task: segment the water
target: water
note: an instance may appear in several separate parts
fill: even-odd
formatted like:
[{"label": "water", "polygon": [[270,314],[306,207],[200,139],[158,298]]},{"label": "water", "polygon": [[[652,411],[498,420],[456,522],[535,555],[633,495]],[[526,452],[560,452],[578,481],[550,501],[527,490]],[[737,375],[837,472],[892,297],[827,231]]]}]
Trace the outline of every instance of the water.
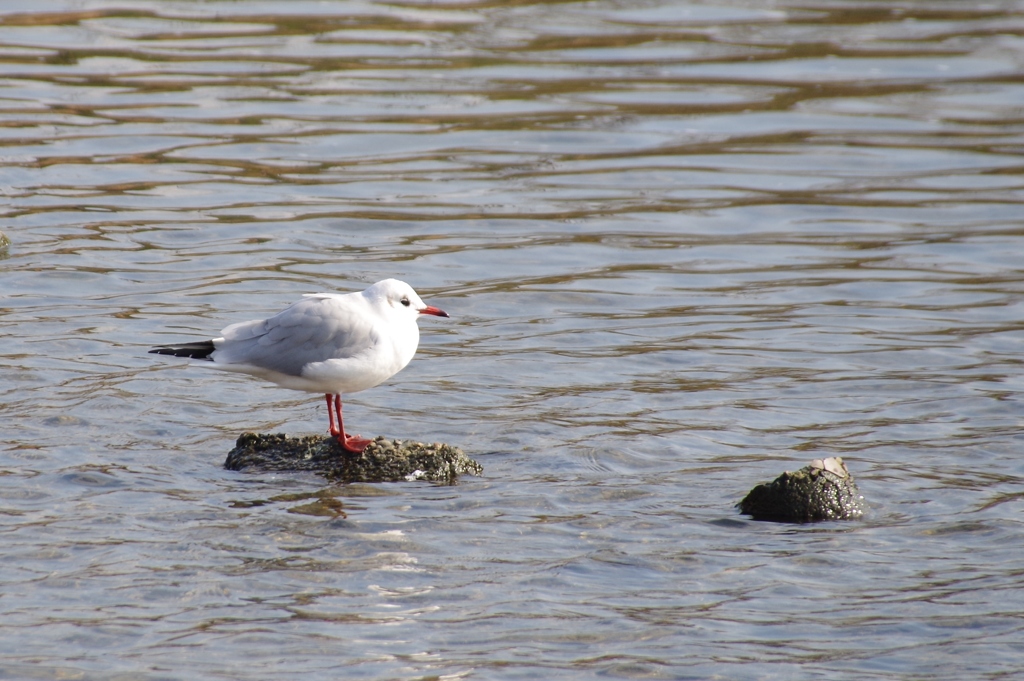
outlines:
[{"label": "water", "polygon": [[[564,3],[132,2],[6,2],[0,12],[0,186],[8,247],[0,265],[0,532],[0,678],[163,679],[1011,678],[1024,673],[1024,570],[1021,566],[1024,303],[1022,3],[901,2]],[[228,473],[220,464],[241,431],[316,433],[327,428],[322,399],[178,365],[145,353],[160,342],[207,337],[229,323],[269,314],[308,291],[358,289],[388,275],[406,280],[453,319],[424,321],[418,358],[387,385],[347,398],[346,416],[357,433],[457,443],[487,469],[449,488],[424,483],[334,486],[309,475]],[[828,454],[844,456],[871,508],[865,521],[801,526],[752,523],[733,506],[754,485]]]}]

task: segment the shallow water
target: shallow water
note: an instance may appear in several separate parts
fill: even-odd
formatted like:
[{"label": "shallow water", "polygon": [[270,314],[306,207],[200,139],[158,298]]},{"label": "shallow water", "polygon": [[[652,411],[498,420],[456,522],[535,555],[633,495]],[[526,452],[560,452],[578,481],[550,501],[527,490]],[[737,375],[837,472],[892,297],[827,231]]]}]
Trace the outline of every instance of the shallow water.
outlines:
[{"label": "shallow water", "polygon": [[[1024,3],[849,2],[618,3],[126,2],[6,2],[0,12],[0,176],[8,247],[0,264],[0,532],[0,677],[101,679],[488,678],[1011,678],[1024,673],[1023,463],[1024,190]],[[418,358],[388,384],[347,398],[346,419],[357,432],[456,443],[485,465],[485,475],[447,488],[424,483],[334,486],[309,475],[229,473],[220,464],[243,430],[308,434],[326,429],[323,399],[176,364],[145,352],[159,342],[208,337],[227,324],[272,313],[307,291],[357,289],[388,275],[403,278],[453,319],[424,321]],[[733,508],[751,486],[828,454],[844,456],[871,508],[865,521],[798,526],[751,522]]]}]

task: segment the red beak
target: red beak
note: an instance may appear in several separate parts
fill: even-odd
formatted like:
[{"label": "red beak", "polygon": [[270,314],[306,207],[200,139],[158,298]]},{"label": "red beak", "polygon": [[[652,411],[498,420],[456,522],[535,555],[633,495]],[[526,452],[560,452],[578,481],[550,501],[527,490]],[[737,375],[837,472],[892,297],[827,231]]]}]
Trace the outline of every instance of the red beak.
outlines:
[{"label": "red beak", "polygon": [[428,306],[418,311],[421,314],[427,314],[442,317],[448,318],[450,316],[446,312],[436,307]]}]

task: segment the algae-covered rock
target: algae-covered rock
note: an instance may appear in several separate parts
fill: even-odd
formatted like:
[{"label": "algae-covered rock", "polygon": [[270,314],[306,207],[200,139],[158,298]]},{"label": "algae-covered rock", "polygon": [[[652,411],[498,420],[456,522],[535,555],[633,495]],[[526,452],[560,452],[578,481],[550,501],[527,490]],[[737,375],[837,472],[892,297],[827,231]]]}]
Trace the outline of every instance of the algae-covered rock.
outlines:
[{"label": "algae-covered rock", "polygon": [[289,437],[283,434],[267,434],[245,433],[238,438],[235,448],[227,455],[225,467],[231,470],[249,469],[263,471],[304,471],[317,473],[335,481],[346,482],[382,482],[424,480],[453,484],[460,474],[482,475],[483,467],[465,455],[459,448],[440,443],[429,444],[376,437],[361,454],[352,454],[342,449],[335,438],[322,436]]},{"label": "algae-covered rock", "polygon": [[863,514],[863,498],[860,494],[853,479],[840,457],[813,460],[808,466],[793,473],[786,471],[774,481],[756,486],[738,505],[741,512],[750,515],[757,520],[767,520],[783,522],[812,522],[824,520],[840,520],[861,518]]}]

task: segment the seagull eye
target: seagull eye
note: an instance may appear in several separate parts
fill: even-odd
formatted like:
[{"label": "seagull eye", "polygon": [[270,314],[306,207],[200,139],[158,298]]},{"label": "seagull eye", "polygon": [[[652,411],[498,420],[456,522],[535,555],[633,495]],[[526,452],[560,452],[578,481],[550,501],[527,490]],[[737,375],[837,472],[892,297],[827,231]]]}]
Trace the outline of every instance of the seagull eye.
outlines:
[{"label": "seagull eye", "polygon": [[407,297],[403,297],[400,301],[403,306],[408,307],[410,306],[410,302],[408,298]]}]

